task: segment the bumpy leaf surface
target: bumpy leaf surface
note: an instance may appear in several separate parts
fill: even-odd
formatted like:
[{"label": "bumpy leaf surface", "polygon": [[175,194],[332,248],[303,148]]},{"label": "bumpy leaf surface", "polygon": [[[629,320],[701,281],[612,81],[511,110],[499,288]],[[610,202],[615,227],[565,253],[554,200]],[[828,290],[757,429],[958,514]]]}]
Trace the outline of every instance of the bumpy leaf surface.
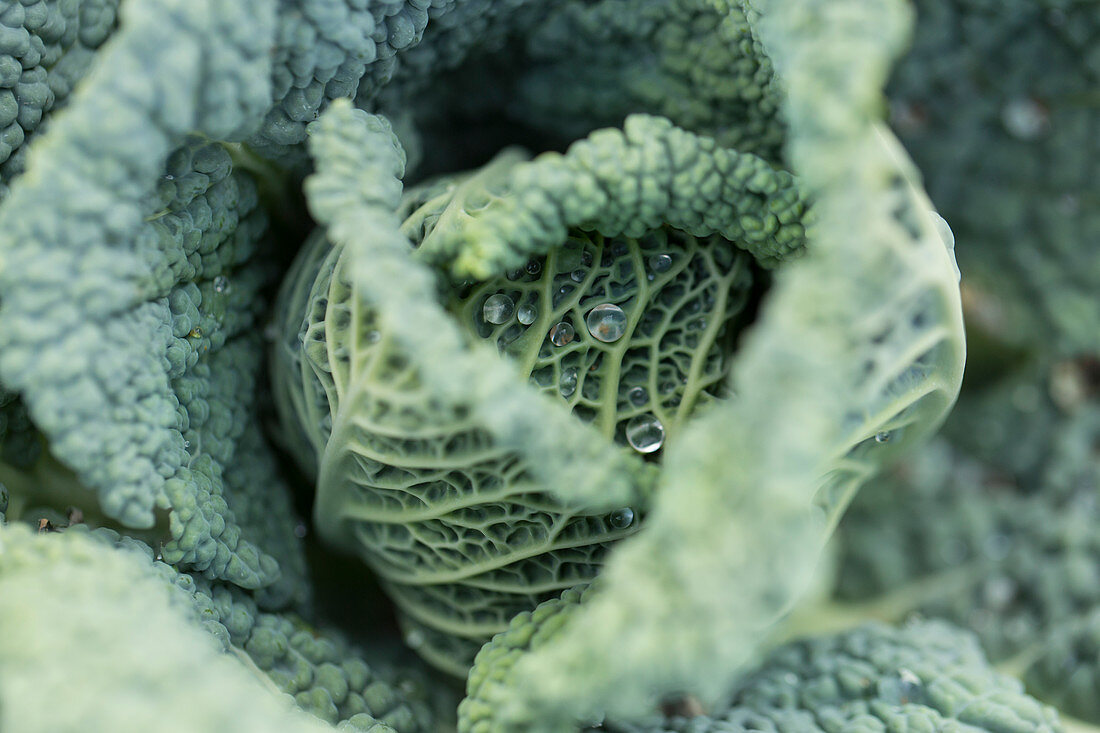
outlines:
[{"label": "bumpy leaf surface", "polygon": [[[845,731],[929,730],[1049,732],[1061,730],[1054,710],[1025,695],[1019,681],[992,671],[973,636],[942,622],[915,622],[899,628],[870,624],[841,633],[788,643],[768,652],[756,667],[742,677],[718,709],[708,714],[678,715],[636,724],[605,720],[593,729],[620,733],[837,733]],[[506,631],[497,635],[479,654],[467,683],[468,696],[459,707],[459,733],[485,733],[501,729],[492,723],[500,706],[511,703],[508,689],[516,662],[529,650],[552,644],[581,599],[581,592],[573,590],[515,618]]]},{"label": "bumpy leaf surface", "polygon": [[[446,366],[448,357],[415,312],[378,313],[365,302],[379,296],[358,283],[347,247],[331,247],[319,235],[302,256],[282,298],[283,338],[275,357],[277,391],[303,465],[318,473],[317,523],[328,536],[359,552],[382,578],[405,615],[409,639],[435,664],[463,675],[478,647],[517,613],[597,573],[609,543],[636,530],[644,506],[578,509],[546,495],[568,470],[589,470],[583,455],[555,448],[566,466],[521,451],[547,409],[540,391],[592,427],[590,442],[622,446],[609,454],[617,463],[632,446],[647,454],[674,440],[693,409],[725,394],[724,380],[736,330],[753,281],[751,259],[718,234],[696,236],[668,224],[618,237],[565,229],[572,221],[567,208],[558,225],[512,238],[520,246],[545,249],[509,275],[449,289],[441,304],[465,341],[493,344],[516,368],[503,385],[490,385],[503,399],[475,402],[483,388],[469,382],[443,398],[423,354],[412,357],[402,336],[413,330]],[[454,229],[482,212],[476,202],[504,187],[494,203],[515,210],[508,197],[541,196],[540,171],[559,165],[559,191],[588,182],[582,162],[601,156],[631,159],[621,134],[608,131],[562,156],[521,164],[499,163],[472,177],[409,192],[402,209],[410,211],[403,228],[426,258],[434,238],[468,236]],[[658,121],[636,119],[629,127],[630,145],[655,150],[664,134],[681,149],[687,178],[739,158],[722,150],[705,157],[714,146]],[[508,408],[508,385],[533,407],[520,433],[502,438],[501,419],[491,413]],[[622,331],[613,337],[587,324],[597,308],[615,307]],[[754,206],[753,184],[768,178],[750,158],[740,168],[748,182],[744,222]],[[602,222],[626,221],[611,196]],[[736,222],[736,202],[707,222]],[[499,359],[483,348],[475,356],[490,369],[499,369]],[[338,132],[333,122],[318,130],[317,148]],[[764,201],[786,200],[783,192],[765,188]],[[501,215],[491,203],[483,221],[502,222]],[[700,195],[695,205],[721,206]],[[607,489],[588,476],[581,478],[598,490]],[[549,239],[561,226],[562,242]]]}]

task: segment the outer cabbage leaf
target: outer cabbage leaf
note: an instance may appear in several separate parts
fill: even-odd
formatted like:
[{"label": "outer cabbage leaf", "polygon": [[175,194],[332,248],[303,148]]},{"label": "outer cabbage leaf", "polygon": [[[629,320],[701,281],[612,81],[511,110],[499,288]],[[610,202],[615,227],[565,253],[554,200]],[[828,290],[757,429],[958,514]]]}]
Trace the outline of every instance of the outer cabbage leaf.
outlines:
[{"label": "outer cabbage leaf", "polygon": [[321,723],[291,708],[232,657],[221,653],[216,640],[197,625],[186,595],[151,571],[148,563],[126,552],[117,552],[79,532],[36,534],[23,525],[0,526],[0,615],[4,620],[0,641],[0,724],[11,733],[65,730],[126,731],[252,731],[302,733],[332,730]]},{"label": "outer cabbage leaf", "polygon": [[1023,680],[1032,694],[1079,718],[1100,724],[1097,618],[1100,613],[1100,550],[1095,531],[1099,511],[1100,463],[1094,451],[1100,434],[1100,408],[1088,402],[1069,415],[1062,415],[1042,439],[1043,459],[1023,473],[1008,472],[1004,465],[984,463],[939,442],[908,460],[861,495],[842,525],[837,593],[840,603],[830,608],[807,608],[804,622],[833,616],[839,624],[854,617],[900,618],[913,613],[945,619],[973,630],[990,659]]},{"label": "outer cabbage leaf", "polygon": [[[1060,730],[1056,713],[1025,694],[1019,681],[991,670],[974,637],[943,622],[915,622],[898,629],[872,623],[841,633],[787,643],[769,651],[758,665],[738,680],[724,702],[708,714],[676,714],[637,724],[604,719],[595,729],[619,733],[817,733],[843,731],[921,730],[1012,731],[1043,733]],[[509,686],[515,663],[529,650],[552,644],[581,599],[581,592],[573,590],[518,616],[479,653],[467,685],[468,696],[459,707],[459,733],[485,733],[501,729],[493,724],[496,708],[509,703]]]},{"label": "outer cabbage leaf", "polygon": [[[255,125],[270,99],[268,54],[275,23],[268,4],[180,3],[152,0],[126,5],[118,29],[100,52],[86,79],[30,151],[27,172],[15,182],[0,211],[1,372],[5,386],[20,393],[35,424],[48,437],[51,451],[97,493],[103,513],[130,528],[152,528],[158,510],[170,510],[163,555],[171,561],[251,588],[271,584],[279,575],[278,563],[244,537],[225,495],[223,472],[248,424],[259,350],[252,335],[265,272],[243,264],[252,257],[264,227],[252,182],[234,171],[223,147],[184,134],[195,130],[217,138],[239,136]],[[285,500],[274,502],[286,516],[285,533],[293,530]]]},{"label": "outer cabbage leaf", "polygon": [[24,0],[5,4],[0,16],[0,104],[0,199],[4,195],[10,182],[24,170],[26,147],[50,112],[63,106],[74,86],[86,73],[95,51],[107,38],[115,26],[118,0],[86,0],[79,2],[60,0]]}]

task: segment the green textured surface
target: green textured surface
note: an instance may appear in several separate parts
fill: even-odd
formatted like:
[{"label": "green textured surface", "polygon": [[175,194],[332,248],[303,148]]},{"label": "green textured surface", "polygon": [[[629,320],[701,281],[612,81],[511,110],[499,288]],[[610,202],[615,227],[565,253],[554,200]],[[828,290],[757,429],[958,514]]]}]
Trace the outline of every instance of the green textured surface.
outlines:
[{"label": "green textured surface", "polygon": [[1061,414],[1040,442],[1044,459],[1024,473],[1013,473],[1002,464],[986,464],[939,443],[904,463],[892,476],[866,488],[843,523],[837,594],[853,606],[895,617],[914,612],[951,621],[974,631],[990,658],[1023,678],[1032,694],[1079,718],[1100,723],[1098,662],[1095,618],[1100,605],[1100,547],[1096,535],[1100,465],[1094,450],[1100,435],[1100,410],[1088,402],[1069,415]]},{"label": "green textured surface", "polygon": [[[146,593],[154,594],[157,587],[171,599],[173,609],[186,624],[175,623],[173,632],[187,637],[192,628],[201,627],[208,636],[195,642],[204,648],[212,642],[233,657],[244,660],[254,679],[260,679],[269,691],[277,690],[293,698],[298,708],[332,724],[352,721],[361,728],[369,720],[409,733],[436,731],[442,723],[429,705],[428,679],[414,671],[394,671],[391,661],[372,662],[337,631],[315,627],[293,612],[279,613],[264,611],[250,594],[231,585],[177,572],[142,542],[106,529],[90,530],[80,524],[32,537],[26,526],[12,524],[0,529],[0,537],[13,539],[2,546],[3,553],[21,560],[36,554],[38,562],[59,564],[59,577],[81,571],[65,565],[72,559],[84,560],[88,566],[134,566],[117,580],[123,585],[131,575],[140,575]],[[120,604],[133,603],[142,591],[127,596],[111,584],[104,588],[104,601]],[[128,667],[122,664],[113,675],[109,666],[104,666],[105,683],[125,690]],[[52,610],[43,621],[69,625],[80,612]],[[86,623],[93,626],[110,622],[109,614],[97,620],[98,605]],[[22,583],[31,583],[29,570]]]},{"label": "green textured surface", "polygon": [[[280,313],[282,338],[276,352],[276,390],[304,468],[320,475],[316,521],[324,534],[359,553],[381,577],[404,614],[407,639],[433,663],[463,675],[478,647],[517,613],[595,574],[610,542],[634,532],[644,509],[583,511],[548,497],[545,479],[559,474],[552,463],[540,476],[528,457],[501,443],[470,405],[479,388],[468,384],[446,420],[435,395],[392,326],[359,301],[346,250],[315,237],[285,288]],[[591,425],[595,440],[613,441],[629,452],[625,427],[638,416],[659,418],[670,445],[694,408],[720,397],[739,317],[754,280],[750,259],[719,236],[698,237],[663,226],[640,237],[607,237],[575,231],[566,241],[509,275],[448,292],[443,304],[465,339],[484,341],[510,357],[520,377]],[[463,215],[485,191],[534,178],[506,177],[507,165],[456,185],[435,184],[425,191],[410,191],[405,229],[420,246]],[[603,303],[621,306],[627,329],[619,341],[601,343],[586,328],[587,314]],[[487,298],[508,297],[514,306],[507,320],[494,325],[483,318]],[[552,343],[550,331],[562,321],[571,324],[576,336],[562,347]],[[532,322],[520,323],[517,308],[533,307]],[[654,270],[651,259],[668,254],[668,269]],[[403,331],[419,328],[413,321],[393,324]]]},{"label": "green textured surface", "polygon": [[[820,545],[863,479],[935,426],[957,389],[962,347],[953,274],[920,179],[954,230],[981,371],[947,432],[957,455],[930,452],[857,507],[846,593],[872,595],[903,585],[885,609],[907,600],[973,628],[987,650],[1045,700],[1098,722],[1096,506],[1096,383],[1097,284],[1097,14],[1089,0],[308,0],[114,0],[0,0],[0,513],[8,519],[112,526],[122,546],[160,557],[156,578],[190,586],[178,613],[207,615],[206,631],[244,647],[302,707],[350,729],[440,730],[416,691],[364,678],[341,641],[321,639],[287,479],[261,434],[269,420],[261,338],[273,278],[299,242],[288,223],[304,218],[297,189],[311,129],[320,174],[306,183],[313,211],[331,230],[341,262],[329,279],[299,273],[277,344],[309,344],[278,389],[306,418],[281,428],[304,468],[334,487],[344,469],[386,489],[352,496],[357,537],[404,611],[407,640],[455,671],[510,615],[600,571],[604,581],[551,645],[521,652],[483,720],[491,727],[570,729],[570,719],[643,719],[666,693],[695,692],[703,701],[750,687],[753,711],[657,725],[682,731],[1040,730],[1018,694],[969,668],[972,642],[941,635],[966,670],[919,674],[886,673],[900,657],[866,651],[890,634],[874,630],[801,647],[776,669],[730,684],[809,581]],[[146,659],[133,650],[176,626],[119,556],[61,549],[45,564],[0,549],[0,569],[25,562],[46,594],[0,592],[0,647],[14,617],[34,643],[3,647],[0,723],[54,729],[108,695],[120,709],[86,713],[80,729],[223,729],[238,685],[183,645]],[[349,343],[388,387],[368,393],[372,421],[343,464],[318,455],[326,446]],[[559,153],[495,163],[509,172],[445,177],[399,199],[404,161],[391,127],[428,174],[476,167],[512,142]],[[630,331],[619,343],[594,342],[582,324],[594,302],[621,298]],[[646,459],[625,448],[624,422],[648,412],[661,416],[667,444]],[[238,729],[296,730],[268,717],[271,700],[240,691]],[[489,295],[508,295],[517,312],[490,326],[481,315]],[[926,700],[935,686],[938,713],[891,708],[899,692]],[[97,641],[123,647],[115,668],[80,655]],[[580,336],[562,348],[544,340],[555,321],[568,319]],[[767,275],[720,242],[717,232],[779,269]],[[873,691],[834,669],[839,664],[885,675]],[[309,126],[341,96],[390,120],[337,110]],[[105,630],[63,612],[66,604],[119,622]],[[670,270],[656,272],[649,258],[668,246]],[[808,692],[784,708],[792,674]],[[890,122],[922,170],[882,130]],[[41,704],[42,678],[65,691]],[[1032,372],[994,384],[1021,364]]]},{"label": "green textured surface", "polygon": [[963,344],[955,273],[922,194],[908,183],[913,171],[900,150],[875,123],[890,57],[900,45],[906,17],[894,3],[761,3],[760,37],[785,87],[790,161],[813,200],[815,217],[805,258],[779,270],[756,324],[746,335],[733,366],[732,385],[738,399],[692,423],[682,439],[669,450],[645,531],[618,547],[602,573],[600,591],[569,620],[559,641],[518,660],[509,702],[498,709],[495,724],[561,729],[568,718],[637,717],[663,691],[693,691],[705,699],[720,695],[771,624],[807,586],[822,541],[857,486],[882,462],[935,427],[954,399],[961,375]]},{"label": "green textured surface", "polygon": [[119,0],[13,0],[0,6],[0,199],[4,195],[12,180],[24,171],[27,146],[50,113],[64,105],[73,88],[85,75],[96,51],[115,28]]},{"label": "green textured surface", "polygon": [[1015,0],[993,3],[982,0],[920,0],[915,3],[917,22],[913,47],[898,66],[890,83],[891,121],[924,172],[930,195],[957,234],[961,267],[968,281],[999,296],[999,326],[1005,335],[1036,350],[1071,354],[1095,348],[1100,327],[1100,303],[1095,294],[1100,281],[1100,261],[1094,243],[1100,235],[1100,188],[1096,142],[1100,137],[1100,59],[1096,51],[1100,27],[1095,4],[1086,0]]},{"label": "green textured surface", "polygon": [[[1004,731],[1044,733],[1061,730],[1055,711],[1027,695],[1018,681],[992,670],[973,636],[946,623],[921,621],[899,628],[870,624],[837,634],[788,643],[766,652],[762,660],[739,679],[721,704],[707,714],[668,717],[640,723],[623,723],[606,719],[591,729],[625,733],[866,733],[892,731]],[[502,705],[510,704],[508,687],[514,666],[524,653],[552,643],[584,597],[575,589],[518,616],[480,652],[468,680],[467,697],[459,707],[459,733],[480,733],[530,729],[525,726],[501,727],[493,721]]]},{"label": "green textured surface", "polygon": [[118,552],[78,532],[36,534],[23,525],[0,526],[0,615],[4,620],[0,641],[0,724],[9,732],[138,730],[171,732],[206,731],[320,732],[327,728],[276,697],[232,657],[222,654],[215,639],[197,625],[187,597],[154,571],[146,560],[127,552]]},{"label": "green textured surface", "polygon": [[[236,132],[264,106],[269,90],[253,78],[266,67],[265,28],[270,32],[272,16],[259,5],[150,2],[127,5],[110,45],[28,158],[31,171],[17,179],[0,212],[0,242],[7,257],[0,281],[5,316],[0,321],[3,383],[21,394],[37,427],[48,437],[52,452],[98,492],[102,512],[128,526],[146,529],[154,524],[154,509],[172,509],[165,553],[175,562],[252,587],[270,584],[278,575],[277,562],[244,539],[222,497],[220,466],[231,454],[242,429],[260,353],[245,346],[255,315],[260,274],[237,268],[253,253],[264,225],[251,181],[232,173],[228,154],[219,146],[183,137],[191,129],[222,137]],[[145,68],[154,52],[165,73],[147,86],[133,70]],[[208,54],[203,66],[188,66],[197,54]]]}]

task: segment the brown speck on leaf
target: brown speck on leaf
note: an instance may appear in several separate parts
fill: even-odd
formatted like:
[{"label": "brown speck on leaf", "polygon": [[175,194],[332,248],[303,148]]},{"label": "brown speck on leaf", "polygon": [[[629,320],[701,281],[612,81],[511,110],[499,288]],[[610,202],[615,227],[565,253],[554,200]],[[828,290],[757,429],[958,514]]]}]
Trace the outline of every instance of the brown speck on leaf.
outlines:
[{"label": "brown speck on leaf", "polygon": [[667,718],[679,717],[684,718],[692,718],[704,715],[705,712],[701,703],[698,699],[690,695],[685,695],[678,697],[665,700],[661,705],[661,712]]},{"label": "brown speck on leaf", "polygon": [[54,528],[52,524],[49,520],[45,518],[40,518],[38,525],[38,533],[45,533],[54,531]]}]

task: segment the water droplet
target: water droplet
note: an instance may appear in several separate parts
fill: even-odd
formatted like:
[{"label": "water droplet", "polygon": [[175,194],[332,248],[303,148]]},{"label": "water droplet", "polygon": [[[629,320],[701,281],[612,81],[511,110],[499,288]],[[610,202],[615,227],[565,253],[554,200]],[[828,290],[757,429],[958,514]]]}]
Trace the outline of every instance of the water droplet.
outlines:
[{"label": "water droplet", "polygon": [[483,306],[482,314],[485,321],[491,324],[499,325],[507,322],[513,315],[515,308],[513,300],[509,296],[498,293],[487,298]]},{"label": "water droplet", "polygon": [[518,280],[524,273],[523,269],[516,269],[509,271],[506,275],[507,279],[511,281]]},{"label": "water droplet", "polygon": [[634,417],[627,423],[625,431],[627,440],[631,447],[640,453],[647,454],[655,452],[661,448],[665,439],[665,429],[659,420],[651,414],[645,414]]},{"label": "water droplet", "polygon": [[578,381],[578,371],[576,367],[571,367],[563,370],[559,383],[559,391],[562,397],[567,398],[571,396],[575,393]]},{"label": "water droplet", "polygon": [[166,174],[163,176],[164,180],[171,181],[175,179],[175,176],[172,174]]},{"label": "water droplet", "polygon": [[955,254],[955,239],[952,231],[945,219],[936,212],[932,211],[933,222],[942,241],[950,256],[954,271],[956,275],[957,281],[961,281],[961,272],[958,266]]},{"label": "water droplet", "polygon": [[538,275],[542,269],[542,265],[540,261],[535,259],[531,259],[533,260],[529,260],[525,267],[527,273],[533,276]]},{"label": "water droplet", "polygon": [[537,319],[538,311],[536,306],[532,303],[525,303],[519,307],[517,314],[517,318],[520,323],[524,325],[531,325]]},{"label": "water droplet", "polygon": [[159,562],[163,561],[163,556],[161,552],[158,552],[155,557],[155,561]]},{"label": "water droplet", "polygon": [[186,449],[189,449],[191,445],[190,441],[185,439],[183,443],[183,447]]},{"label": "water droplet", "polygon": [[629,507],[624,507],[613,512],[609,515],[608,520],[611,526],[616,529],[625,529],[633,524],[635,517],[634,511]]},{"label": "water droplet", "polygon": [[641,406],[646,404],[649,398],[648,392],[645,387],[639,386],[635,386],[628,391],[628,399],[633,406]]},{"label": "water droplet", "polygon": [[551,342],[556,346],[564,346],[572,342],[575,335],[574,327],[570,323],[562,321],[551,328],[549,334]]},{"label": "water droplet", "polygon": [[672,257],[667,254],[659,254],[649,257],[649,265],[652,270],[658,273],[662,273],[668,271],[672,265]]},{"label": "water droplet", "polygon": [[365,340],[370,344],[375,344],[381,340],[381,335],[380,331],[376,330],[372,330],[367,332],[365,336]]},{"label": "water droplet", "polygon": [[1020,140],[1034,140],[1047,133],[1050,127],[1049,112],[1043,105],[1033,99],[1024,97],[1009,101],[1002,110],[1002,122],[1009,133]]},{"label": "water droplet", "polygon": [[582,269],[575,269],[570,273],[570,277],[573,282],[578,283],[583,282],[586,276],[586,271]]},{"label": "water droplet", "polygon": [[892,437],[890,432],[886,431],[876,433],[874,437],[875,442],[881,444],[886,443],[890,441]]},{"label": "water droplet", "polygon": [[308,528],[306,524],[302,522],[300,522],[294,526],[294,533],[296,537],[300,539],[306,537],[308,533]]},{"label": "water droplet", "polygon": [[215,292],[221,294],[229,293],[230,285],[228,277],[222,275],[216,277],[213,282],[213,287]]},{"label": "water droplet", "polygon": [[898,669],[899,683],[898,691],[899,701],[903,704],[908,704],[918,700],[921,693],[922,685],[921,679],[912,671],[905,668]]},{"label": "water droplet", "polygon": [[619,306],[611,304],[602,304],[592,309],[586,319],[587,328],[593,337],[600,341],[610,343],[622,338],[626,331],[627,325],[627,317],[624,311]]},{"label": "water droplet", "polygon": [[188,335],[192,338],[201,338],[203,334],[202,328],[198,326],[194,326],[190,331]]},{"label": "water droplet", "polygon": [[586,248],[582,253],[581,261],[584,266],[591,266],[593,259],[593,255],[591,251]]}]

